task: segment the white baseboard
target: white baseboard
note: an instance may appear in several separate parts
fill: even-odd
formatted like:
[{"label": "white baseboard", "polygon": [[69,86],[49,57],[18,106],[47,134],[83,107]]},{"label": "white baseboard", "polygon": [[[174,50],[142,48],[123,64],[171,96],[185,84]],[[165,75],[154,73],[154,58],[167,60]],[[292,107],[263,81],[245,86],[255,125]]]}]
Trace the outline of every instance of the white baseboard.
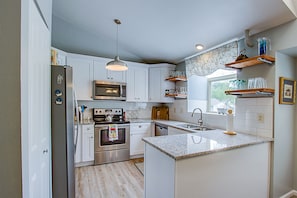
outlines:
[{"label": "white baseboard", "polygon": [[294,195],[297,196],[297,191],[295,190],[291,190],[291,191],[281,196],[280,198],[289,198]]}]

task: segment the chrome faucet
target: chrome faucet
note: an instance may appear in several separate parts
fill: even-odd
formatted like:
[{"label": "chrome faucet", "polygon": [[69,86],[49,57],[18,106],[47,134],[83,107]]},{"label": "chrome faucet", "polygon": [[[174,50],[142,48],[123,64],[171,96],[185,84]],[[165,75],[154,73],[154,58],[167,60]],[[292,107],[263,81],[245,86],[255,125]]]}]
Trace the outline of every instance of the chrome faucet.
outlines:
[{"label": "chrome faucet", "polygon": [[192,117],[193,117],[196,110],[199,110],[200,112],[200,119],[198,119],[198,123],[200,127],[201,126],[203,125],[202,112],[203,111],[199,108],[195,108],[192,113]]}]

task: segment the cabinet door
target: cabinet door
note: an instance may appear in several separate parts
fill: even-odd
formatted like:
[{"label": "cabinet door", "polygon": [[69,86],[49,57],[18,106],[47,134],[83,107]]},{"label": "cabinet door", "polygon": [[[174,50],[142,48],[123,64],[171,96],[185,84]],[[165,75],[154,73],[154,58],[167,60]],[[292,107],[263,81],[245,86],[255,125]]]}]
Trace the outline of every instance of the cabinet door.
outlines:
[{"label": "cabinet door", "polygon": [[127,75],[127,101],[136,102],[147,102],[148,98],[148,68],[146,67],[129,67]]},{"label": "cabinet door", "polygon": [[98,59],[94,60],[94,72],[93,77],[94,75],[94,80],[112,81],[115,82],[126,82],[126,71],[110,71],[105,68],[106,64],[112,59]]},{"label": "cabinet door", "polygon": [[94,160],[94,126],[92,125],[83,125],[83,130],[82,147],[82,160],[83,162],[92,161]]},{"label": "cabinet door", "polygon": [[144,143],[142,140],[143,137],[150,137],[152,133],[151,130],[151,123],[131,123],[130,126],[130,155],[137,155],[144,154]]},{"label": "cabinet door", "polygon": [[172,70],[174,70],[174,67],[166,64],[159,67],[155,67],[149,68],[149,102],[173,102],[174,100],[173,98],[167,97],[165,95],[165,91],[166,89],[173,90],[175,89],[175,83],[170,81],[165,80],[169,75]]},{"label": "cabinet door", "polygon": [[92,76],[93,70],[93,63],[92,59],[88,58],[84,58],[83,56],[73,55],[67,57],[67,64],[73,67],[73,76],[74,88],[76,92],[77,98],[79,100],[92,100],[92,88],[93,74]]},{"label": "cabinet door", "polygon": [[135,134],[131,134],[130,137],[130,155],[137,155],[144,154],[144,141],[143,143],[142,138],[146,137],[150,137],[150,133],[144,133],[146,134],[141,133],[137,133]]},{"label": "cabinet door", "polygon": [[81,126],[76,126],[75,124],[75,131],[74,144],[76,145],[75,156],[75,163],[80,163],[82,160],[82,131]]},{"label": "cabinet door", "polygon": [[160,81],[161,77],[161,73],[160,68],[149,68],[149,101],[152,102],[159,102],[161,99],[161,94],[160,96],[161,90],[161,85],[160,87],[161,82]]}]

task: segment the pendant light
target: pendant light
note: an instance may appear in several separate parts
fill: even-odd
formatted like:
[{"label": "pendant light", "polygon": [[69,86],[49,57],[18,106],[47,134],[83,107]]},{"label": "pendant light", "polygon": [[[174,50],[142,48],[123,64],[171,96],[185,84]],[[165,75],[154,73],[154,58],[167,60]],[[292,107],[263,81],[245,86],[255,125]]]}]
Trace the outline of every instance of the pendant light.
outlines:
[{"label": "pendant light", "polygon": [[117,25],[117,33],[116,48],[117,52],[116,50],[116,57],[111,61],[106,64],[106,69],[114,71],[124,71],[128,69],[128,67],[126,63],[120,60],[120,59],[118,55],[118,27],[121,23],[119,19],[114,19],[114,21]]}]

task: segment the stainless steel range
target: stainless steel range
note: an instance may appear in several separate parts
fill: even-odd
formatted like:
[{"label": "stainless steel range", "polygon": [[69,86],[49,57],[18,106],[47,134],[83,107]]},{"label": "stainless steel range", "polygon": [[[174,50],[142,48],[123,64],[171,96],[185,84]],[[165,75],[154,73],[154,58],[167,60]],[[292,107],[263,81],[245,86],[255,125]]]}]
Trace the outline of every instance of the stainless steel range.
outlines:
[{"label": "stainless steel range", "polygon": [[93,118],[95,122],[95,131],[94,152],[95,164],[101,164],[113,162],[129,160],[130,158],[130,125],[128,121],[123,120],[123,109],[119,108],[106,109],[98,108],[94,108],[93,111]]}]

